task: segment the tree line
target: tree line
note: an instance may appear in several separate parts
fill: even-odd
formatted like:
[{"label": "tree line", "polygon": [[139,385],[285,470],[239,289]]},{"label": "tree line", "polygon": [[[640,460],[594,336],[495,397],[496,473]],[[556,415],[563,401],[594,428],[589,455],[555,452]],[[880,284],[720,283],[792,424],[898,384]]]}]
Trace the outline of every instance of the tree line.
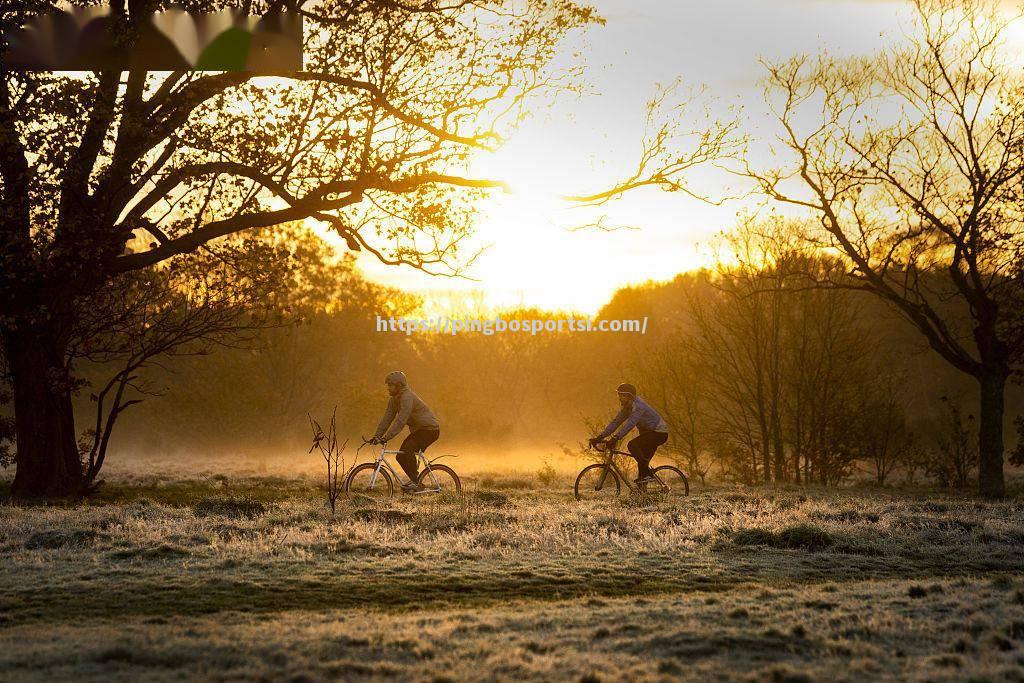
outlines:
[{"label": "tree line", "polygon": [[[573,450],[614,408],[614,387],[622,380],[633,381],[669,422],[672,437],[663,452],[699,480],[828,485],[867,480],[879,485],[928,483],[964,489],[978,473],[977,419],[971,410],[971,385],[931,353],[902,318],[863,291],[806,286],[805,274],[842,268],[841,262],[806,249],[791,221],[750,221],[724,236],[722,245],[740,257],[729,266],[677,276],[676,280],[621,289],[598,314],[603,317],[650,316],[648,335],[546,333],[527,335],[378,334],[376,315],[418,315],[423,299],[364,281],[350,256],[332,251],[313,233],[296,227],[290,237],[296,275],[276,293],[275,310],[231,333],[231,345],[200,338],[139,372],[138,384],[149,392],[119,420],[113,449],[127,457],[139,452],[170,459],[213,453],[242,454],[257,461],[266,454],[299,453],[306,443],[306,412],[337,404],[339,430],[353,438],[374,425],[383,403],[382,376],[399,367],[441,416],[446,441],[463,450],[479,450],[501,468],[503,453]],[[82,415],[98,409],[95,390],[121,367],[98,362],[83,369],[93,389],[81,392],[76,405]],[[496,311],[480,309],[463,314],[545,319],[563,314],[530,309]],[[1011,408],[1022,405],[1012,393]]]}]

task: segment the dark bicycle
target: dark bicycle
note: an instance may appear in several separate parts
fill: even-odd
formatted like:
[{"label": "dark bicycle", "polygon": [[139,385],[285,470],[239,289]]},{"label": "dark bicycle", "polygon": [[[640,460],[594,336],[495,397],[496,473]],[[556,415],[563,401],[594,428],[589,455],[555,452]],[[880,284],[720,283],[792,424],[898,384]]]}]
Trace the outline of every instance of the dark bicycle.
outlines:
[{"label": "dark bicycle", "polygon": [[606,444],[595,444],[592,449],[607,454],[603,462],[589,465],[582,470],[575,481],[574,492],[576,500],[595,500],[620,496],[623,482],[631,492],[643,494],[668,496],[672,495],[689,496],[689,482],[685,473],[673,465],[663,465],[652,469],[655,481],[636,485],[614,460],[616,456],[632,457],[628,452],[609,449]]}]

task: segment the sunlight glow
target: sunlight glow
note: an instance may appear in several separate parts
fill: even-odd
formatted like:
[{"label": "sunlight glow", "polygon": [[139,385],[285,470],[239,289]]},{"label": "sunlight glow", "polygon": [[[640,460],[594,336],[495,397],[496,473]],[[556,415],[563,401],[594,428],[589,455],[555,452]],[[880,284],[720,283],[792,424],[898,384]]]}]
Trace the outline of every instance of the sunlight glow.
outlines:
[{"label": "sunlight glow", "polygon": [[[633,192],[600,208],[580,208],[561,196],[603,190],[635,168],[644,128],[643,103],[662,85],[680,77],[687,86],[707,85],[720,105],[741,104],[755,134],[765,141],[754,160],[771,165],[774,153],[766,145],[774,134],[759,84],[764,72],[759,59],[782,59],[795,54],[816,54],[824,49],[837,56],[869,55],[902,36],[912,19],[908,4],[863,0],[811,4],[803,0],[739,0],[718,4],[684,0],[670,5],[658,0],[595,0],[594,4],[610,23],[589,36],[590,46],[580,50],[587,67],[587,78],[598,94],[560,99],[521,126],[501,149],[472,158],[469,175],[504,180],[512,189],[480,203],[475,236],[464,245],[464,256],[484,250],[464,279],[433,278],[407,268],[385,267],[363,254],[358,264],[371,279],[424,295],[426,307],[450,309],[463,305],[490,307],[533,306],[593,314],[622,286],[670,279],[679,273],[715,265],[717,235],[736,226],[737,214],[760,209],[752,200],[715,205],[653,189]],[[1024,22],[1017,22],[1006,37],[1015,44],[1024,34]],[[717,177],[707,181],[708,192],[723,191]]]}]

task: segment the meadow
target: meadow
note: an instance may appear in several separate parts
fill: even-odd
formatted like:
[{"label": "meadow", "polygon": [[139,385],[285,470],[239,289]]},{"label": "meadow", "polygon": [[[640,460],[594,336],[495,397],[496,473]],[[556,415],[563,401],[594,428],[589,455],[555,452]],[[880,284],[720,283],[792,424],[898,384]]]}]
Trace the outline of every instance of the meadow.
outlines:
[{"label": "meadow", "polygon": [[88,505],[0,506],[0,680],[96,679],[345,680],[392,678],[407,680],[665,680],[689,677],[704,680],[1022,680],[1024,673],[1024,503],[1018,494],[1004,501],[987,501],[929,491],[697,486],[690,497],[661,499],[626,496],[611,502],[577,503],[566,472],[471,472],[461,497],[400,496],[385,502],[343,500],[335,516],[326,508],[316,470],[217,473],[116,467]]}]

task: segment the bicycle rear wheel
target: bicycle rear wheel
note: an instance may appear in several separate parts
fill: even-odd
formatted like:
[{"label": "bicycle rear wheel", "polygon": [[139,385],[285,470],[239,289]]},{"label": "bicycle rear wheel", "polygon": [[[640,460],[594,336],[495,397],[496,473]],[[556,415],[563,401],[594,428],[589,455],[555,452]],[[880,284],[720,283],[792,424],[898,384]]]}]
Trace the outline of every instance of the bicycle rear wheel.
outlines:
[{"label": "bicycle rear wheel", "polygon": [[690,488],[688,479],[685,474],[679,468],[669,465],[663,465],[653,469],[654,476],[658,479],[659,484],[648,486],[648,493],[659,493],[663,495],[680,496],[688,496]]},{"label": "bicycle rear wheel", "polygon": [[601,464],[593,464],[584,468],[577,477],[574,487],[574,493],[576,500],[592,500],[611,499],[619,495],[621,491],[621,483],[615,472],[608,466]]},{"label": "bicycle rear wheel", "polygon": [[376,463],[363,463],[353,468],[346,479],[345,484],[345,492],[347,497],[351,499],[366,499],[375,500],[392,497],[394,493],[394,483],[386,470],[382,469],[374,475],[376,468]]},{"label": "bicycle rear wheel", "polygon": [[419,474],[418,483],[425,489],[425,493],[437,493],[441,495],[458,495],[462,490],[461,480],[454,470],[446,465],[438,464],[432,464],[429,469],[425,469]]}]

